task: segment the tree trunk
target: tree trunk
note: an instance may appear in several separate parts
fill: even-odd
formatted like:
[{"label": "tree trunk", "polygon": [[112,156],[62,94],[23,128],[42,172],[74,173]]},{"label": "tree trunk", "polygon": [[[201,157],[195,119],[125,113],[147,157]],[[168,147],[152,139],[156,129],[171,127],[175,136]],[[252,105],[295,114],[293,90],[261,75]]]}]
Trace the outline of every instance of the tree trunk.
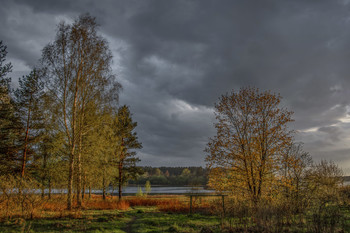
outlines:
[{"label": "tree trunk", "polygon": [[81,179],[82,181],[81,176],[81,153],[79,150],[77,157],[77,207],[80,208],[81,208],[82,204],[81,199]]},{"label": "tree trunk", "polygon": [[84,175],[83,180],[83,186],[82,195],[82,199],[83,201],[85,197],[86,187],[86,175]]},{"label": "tree trunk", "polygon": [[69,169],[68,188],[67,207],[68,211],[72,209],[72,199],[73,183],[74,167],[76,139],[76,124],[77,104],[78,86],[78,82],[79,78],[77,78],[75,89],[74,99],[72,111],[72,121],[71,123],[72,127],[72,131],[71,150],[69,164]]},{"label": "tree trunk", "polygon": [[46,166],[47,168],[47,155],[44,151],[43,158],[43,165],[42,180],[42,197],[44,200],[45,190],[45,183],[47,175]]},{"label": "tree trunk", "polygon": [[29,125],[31,112],[31,107],[30,109],[31,103],[31,99],[29,102],[28,113],[28,115],[26,125],[26,132],[25,136],[24,147],[22,161],[21,177],[23,178],[25,174],[25,170],[27,158],[28,141],[29,135],[29,129],[30,129]]},{"label": "tree trunk", "polygon": [[74,163],[74,147],[73,147],[70,155],[69,162],[69,169],[68,186],[67,203],[67,209],[70,210],[72,209],[72,199],[73,181]]},{"label": "tree trunk", "polygon": [[42,184],[41,189],[41,198],[44,199],[45,195],[45,188]]},{"label": "tree trunk", "polygon": [[82,166],[81,162],[83,138],[83,134],[82,129],[83,131],[84,115],[84,102],[85,104],[84,97],[82,103],[82,108],[80,117],[79,130],[79,150],[77,156],[77,204],[78,208],[81,208],[82,204],[81,192],[82,186]]},{"label": "tree trunk", "polygon": [[52,186],[51,179],[50,177],[48,180],[49,193],[48,191],[48,199],[51,199]]},{"label": "tree trunk", "polygon": [[107,199],[106,198],[106,191],[105,182],[105,178],[103,175],[103,200]]},{"label": "tree trunk", "polygon": [[86,187],[84,183],[82,190],[82,194],[81,196],[82,202],[85,198],[85,195]]},{"label": "tree trunk", "polygon": [[122,180],[123,182],[122,175],[122,162],[119,162],[119,167],[118,165],[119,170],[118,185],[118,200],[121,201],[122,197]]},{"label": "tree trunk", "polygon": [[[73,181],[75,156],[76,136],[76,130],[77,124],[76,120],[77,116],[77,111],[78,91],[78,87],[80,76],[80,71],[79,69],[77,76],[75,86],[74,98],[73,101],[72,112],[71,129],[72,129],[70,145],[71,146],[71,150],[69,162],[69,169],[68,188],[67,205],[67,209],[70,210],[72,209],[72,201]],[[68,137],[69,139],[69,130],[66,124],[66,129]],[[64,114],[66,114],[66,110],[64,107]],[[66,123],[66,116],[65,118],[65,125]]]},{"label": "tree trunk", "polygon": [[118,186],[118,200],[121,201],[122,197],[122,192],[123,176],[122,178],[123,172],[123,165],[124,153],[123,148],[124,150],[124,138],[121,138],[121,147],[122,149],[119,160],[118,169],[119,174],[118,181],[119,179]]}]

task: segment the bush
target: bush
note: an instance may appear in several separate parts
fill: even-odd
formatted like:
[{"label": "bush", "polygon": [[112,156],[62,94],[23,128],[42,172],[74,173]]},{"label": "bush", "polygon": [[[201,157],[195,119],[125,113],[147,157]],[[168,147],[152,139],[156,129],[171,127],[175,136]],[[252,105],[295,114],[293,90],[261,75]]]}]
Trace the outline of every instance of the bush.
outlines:
[{"label": "bush", "polygon": [[12,176],[7,176],[5,177],[1,177],[0,188],[2,192],[0,204],[2,208],[0,213],[2,218],[10,218],[14,216],[21,216],[25,218],[29,218],[33,219],[34,217],[39,215],[38,211],[44,202],[40,196],[35,192],[40,189],[40,184],[34,180],[27,178],[25,179],[20,177]]}]

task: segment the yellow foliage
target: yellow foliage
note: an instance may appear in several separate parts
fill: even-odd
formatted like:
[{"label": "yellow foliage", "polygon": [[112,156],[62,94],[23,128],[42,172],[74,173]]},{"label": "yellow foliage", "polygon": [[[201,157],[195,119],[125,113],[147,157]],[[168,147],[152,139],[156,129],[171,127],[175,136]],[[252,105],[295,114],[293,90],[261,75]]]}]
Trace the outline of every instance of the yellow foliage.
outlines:
[{"label": "yellow foliage", "polygon": [[210,169],[209,186],[219,191],[230,191],[233,195],[244,197],[251,200],[256,204],[262,197],[270,195],[271,191],[277,184],[277,178],[276,173],[281,165],[281,157],[286,148],[291,144],[293,132],[288,130],[287,124],[292,121],[292,112],[279,107],[281,96],[268,91],[262,92],[255,88],[242,88],[238,93],[234,92],[221,96],[220,100],[215,106],[215,112],[218,122],[215,126],[217,130],[217,135],[209,141],[206,150],[208,154],[206,158],[208,168]]}]

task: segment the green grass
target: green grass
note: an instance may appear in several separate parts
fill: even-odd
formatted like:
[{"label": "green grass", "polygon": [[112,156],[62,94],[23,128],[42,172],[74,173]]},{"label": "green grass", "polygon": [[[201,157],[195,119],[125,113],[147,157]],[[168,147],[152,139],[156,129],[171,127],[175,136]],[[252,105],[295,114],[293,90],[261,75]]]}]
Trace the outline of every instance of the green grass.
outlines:
[{"label": "green grass", "polygon": [[80,218],[44,218],[31,220],[17,219],[13,219],[9,221],[0,223],[0,232],[142,232],[200,232],[203,228],[210,229],[214,232],[220,232],[219,228],[220,220],[216,217],[196,214],[189,216],[186,214],[162,213],[158,211],[155,207],[138,207],[136,208],[131,208],[127,211],[107,210],[102,210],[98,211],[94,210],[84,210]]},{"label": "green grass", "polygon": [[203,228],[210,229],[215,232],[220,232],[219,221],[218,217],[205,215],[195,214],[190,216],[186,214],[165,213],[157,212],[156,209],[149,208],[145,209],[139,209],[134,216],[133,222],[131,230],[133,232],[147,233],[154,232],[200,232]]},{"label": "green grass", "polygon": [[16,219],[1,223],[0,224],[0,232],[126,232],[120,229],[125,227],[127,223],[131,218],[127,216],[122,212],[118,211],[109,211],[106,210],[102,211],[84,211],[81,218],[45,218],[30,220]]},{"label": "green grass", "polygon": [[[0,232],[97,232],[137,232],[141,233],[162,232],[184,232],[188,233],[201,232],[221,232],[221,219],[217,216],[205,215],[196,213],[192,215],[177,213],[171,213],[159,212],[156,207],[135,207],[125,211],[117,210],[83,210],[81,213],[75,214],[75,218],[64,217],[60,218],[54,218],[50,217],[31,220],[26,220],[19,218],[14,218],[5,222],[0,222]],[[307,225],[303,225],[300,229],[296,224],[289,227],[290,232],[308,232]],[[347,208],[344,212],[347,223],[344,232],[350,232],[349,226],[350,224],[350,212]],[[224,232],[228,232],[228,218],[225,223],[226,227]]]}]

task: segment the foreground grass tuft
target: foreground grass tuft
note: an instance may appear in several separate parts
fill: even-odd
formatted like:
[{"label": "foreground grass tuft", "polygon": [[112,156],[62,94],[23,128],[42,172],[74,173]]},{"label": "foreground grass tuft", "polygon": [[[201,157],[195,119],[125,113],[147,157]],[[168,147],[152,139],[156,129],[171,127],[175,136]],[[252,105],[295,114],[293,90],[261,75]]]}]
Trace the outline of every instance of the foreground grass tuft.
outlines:
[{"label": "foreground grass tuft", "polygon": [[[83,208],[69,211],[62,207],[64,203],[58,198],[46,202],[37,216],[33,219],[24,217],[20,215],[13,215],[7,218],[2,218],[0,222],[0,232],[138,232],[142,233],[157,232],[182,232],[191,233],[197,232],[204,233],[227,232],[345,232],[350,232],[350,209],[348,205],[341,206],[329,205],[315,211],[294,215],[283,215],[282,211],[271,205],[267,205],[251,214],[248,208],[241,212],[240,206],[232,205],[227,201],[227,206],[225,218],[223,218],[221,203],[211,202],[207,200],[200,200],[194,201],[193,215],[189,215],[189,203],[185,196],[171,197],[162,197],[143,198],[127,197],[121,203],[111,197],[106,200],[97,197],[93,197],[85,202]],[[210,208],[207,203],[211,204]]]},{"label": "foreground grass tuft", "polygon": [[201,232],[203,226],[209,226],[213,229],[217,230],[212,232],[220,232],[219,224],[219,220],[217,217],[197,214],[190,216],[183,214],[165,213],[161,212],[155,207],[135,207],[128,210],[87,210],[81,211],[81,217],[77,218],[61,217],[63,218],[43,218],[31,220],[25,220],[21,218],[15,219],[0,223],[0,232],[141,232]]}]

